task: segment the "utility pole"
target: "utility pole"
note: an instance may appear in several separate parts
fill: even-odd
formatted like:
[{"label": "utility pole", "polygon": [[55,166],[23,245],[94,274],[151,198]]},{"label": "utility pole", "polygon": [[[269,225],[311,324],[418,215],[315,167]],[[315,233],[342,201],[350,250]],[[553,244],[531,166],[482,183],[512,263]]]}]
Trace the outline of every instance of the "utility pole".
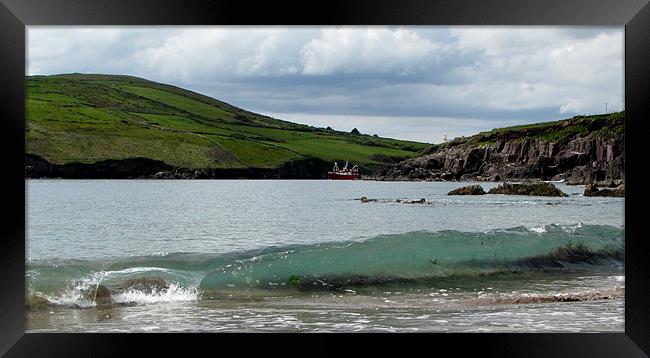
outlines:
[{"label": "utility pole", "polygon": [[606,101],[605,106],[605,114],[607,114],[607,107],[608,103]]}]

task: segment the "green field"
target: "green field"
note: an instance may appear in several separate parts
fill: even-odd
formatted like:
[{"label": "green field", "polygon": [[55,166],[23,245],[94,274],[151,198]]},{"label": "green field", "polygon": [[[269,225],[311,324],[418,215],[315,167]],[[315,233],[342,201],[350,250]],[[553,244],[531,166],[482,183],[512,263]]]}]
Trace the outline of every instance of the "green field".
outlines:
[{"label": "green field", "polygon": [[27,94],[26,150],[28,154],[38,155],[53,164],[92,163],[109,159],[124,159],[140,157],[163,161],[172,166],[184,168],[275,168],[295,159],[314,157],[329,161],[349,161],[362,167],[370,169],[395,160],[416,156],[431,145],[427,144],[342,132],[293,123],[253,113],[203,95],[176,87],[129,76],[72,74],[51,76],[31,76],[26,78]]}]

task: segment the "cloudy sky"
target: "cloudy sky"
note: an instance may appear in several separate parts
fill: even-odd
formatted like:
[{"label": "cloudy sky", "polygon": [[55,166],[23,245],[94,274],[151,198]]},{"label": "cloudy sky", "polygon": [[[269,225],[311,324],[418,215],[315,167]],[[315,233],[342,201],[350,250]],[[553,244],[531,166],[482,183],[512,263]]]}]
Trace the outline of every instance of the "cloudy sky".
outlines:
[{"label": "cloudy sky", "polygon": [[603,113],[607,102],[608,110],[623,110],[624,36],[623,27],[421,27],[241,27],[51,27],[29,26],[27,33],[27,75],[87,73],[128,74],[193,90],[252,111],[296,122],[348,131],[355,127],[363,133],[435,143],[440,142],[443,134],[451,138],[503,126],[568,118],[576,114]]}]

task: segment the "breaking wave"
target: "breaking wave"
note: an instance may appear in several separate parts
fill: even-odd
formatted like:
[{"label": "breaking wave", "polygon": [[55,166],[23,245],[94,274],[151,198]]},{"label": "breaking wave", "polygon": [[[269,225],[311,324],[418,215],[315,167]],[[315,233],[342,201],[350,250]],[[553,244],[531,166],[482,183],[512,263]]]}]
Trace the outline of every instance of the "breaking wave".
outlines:
[{"label": "breaking wave", "polygon": [[451,230],[435,232],[411,232],[399,235],[382,235],[362,241],[333,242],[272,247],[248,251],[219,254],[177,253],[154,254],[147,256],[92,261],[72,260],[29,261],[26,276],[28,287],[28,306],[51,305],[62,305],[82,308],[105,304],[141,304],[200,300],[206,290],[277,289],[344,289],[351,286],[383,284],[389,282],[426,282],[432,280],[477,277],[488,275],[545,272],[552,270],[601,270],[622,269],[624,262],[624,228],[596,225],[553,225],[521,227],[483,232],[464,232]]}]

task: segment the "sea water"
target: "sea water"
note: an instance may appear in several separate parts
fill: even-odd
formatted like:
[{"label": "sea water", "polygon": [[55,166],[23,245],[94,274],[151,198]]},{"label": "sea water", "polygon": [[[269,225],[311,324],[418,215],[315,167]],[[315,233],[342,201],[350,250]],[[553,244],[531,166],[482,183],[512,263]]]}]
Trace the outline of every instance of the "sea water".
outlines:
[{"label": "sea water", "polygon": [[[284,180],[30,180],[26,181],[27,327],[30,332],[291,331],[354,332],[468,331],[473,332],[595,332],[624,330],[624,198],[582,197],[584,187],[556,184],[569,197],[542,197],[498,195],[448,196],[446,192],[471,183]],[[499,183],[480,183],[486,191]],[[361,196],[377,201],[361,202]],[[410,203],[424,197],[425,203]]]}]

